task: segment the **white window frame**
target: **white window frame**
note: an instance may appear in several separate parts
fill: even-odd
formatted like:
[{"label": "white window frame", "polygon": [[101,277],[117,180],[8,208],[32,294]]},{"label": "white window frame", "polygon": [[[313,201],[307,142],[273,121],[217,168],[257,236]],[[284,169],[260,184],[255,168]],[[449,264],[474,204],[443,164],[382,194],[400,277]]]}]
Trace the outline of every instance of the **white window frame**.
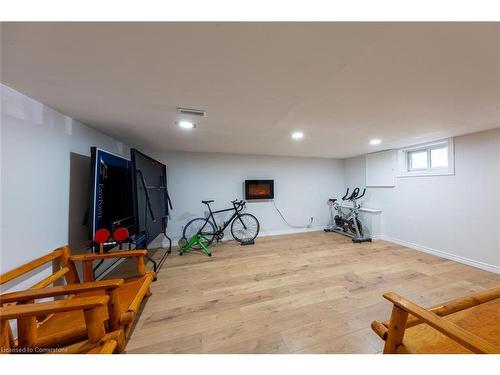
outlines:
[{"label": "white window frame", "polygon": [[[399,172],[398,177],[438,176],[455,175],[454,160],[454,145],[453,138],[449,138],[442,140],[416,145],[398,150],[398,158]],[[443,168],[431,168],[431,150],[445,147],[446,145],[448,149],[448,166]],[[410,160],[410,154],[419,151],[427,151],[427,168],[421,169],[411,169]]]},{"label": "white window frame", "polygon": [[[409,172],[423,171],[424,170],[430,169],[429,165],[430,163],[430,148],[422,148],[424,149],[419,149],[406,151],[407,163],[407,168]],[[426,155],[426,165],[427,163],[426,167],[422,168],[414,168],[412,164],[412,160],[411,155],[415,153],[420,153],[425,151]]]}]

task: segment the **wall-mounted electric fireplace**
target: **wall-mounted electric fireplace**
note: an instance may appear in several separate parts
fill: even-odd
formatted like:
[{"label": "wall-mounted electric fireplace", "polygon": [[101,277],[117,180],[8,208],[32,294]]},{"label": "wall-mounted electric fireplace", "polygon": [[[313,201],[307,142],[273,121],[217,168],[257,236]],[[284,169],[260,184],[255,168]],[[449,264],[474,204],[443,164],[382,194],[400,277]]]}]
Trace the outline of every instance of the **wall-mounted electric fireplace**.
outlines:
[{"label": "wall-mounted electric fireplace", "polygon": [[274,199],[274,180],[245,180],[245,200],[262,199]]}]

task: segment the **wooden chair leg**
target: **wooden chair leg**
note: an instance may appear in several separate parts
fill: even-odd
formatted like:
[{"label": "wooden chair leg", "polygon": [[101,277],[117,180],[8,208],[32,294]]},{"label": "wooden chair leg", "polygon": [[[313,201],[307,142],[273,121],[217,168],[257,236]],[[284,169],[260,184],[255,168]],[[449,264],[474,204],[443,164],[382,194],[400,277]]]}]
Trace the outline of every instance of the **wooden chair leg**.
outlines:
[{"label": "wooden chair leg", "polygon": [[120,318],[121,316],[119,300],[119,294],[118,289],[111,289],[109,292],[109,296],[110,298],[108,304],[109,323],[111,330],[116,330],[120,328]]},{"label": "wooden chair leg", "polygon": [[3,353],[8,353],[11,347],[10,334],[10,328],[8,320],[1,320],[0,323],[0,351]]},{"label": "wooden chair leg", "polygon": [[405,311],[397,306],[393,306],[388,330],[387,339],[385,343],[384,350],[384,354],[396,353],[398,346],[402,344],[403,339],[406,327],[406,323],[408,319],[408,312]]},{"label": "wooden chair leg", "polygon": [[30,317],[25,317],[17,319],[18,333],[18,347],[33,347],[36,345],[37,337],[37,322],[35,316],[28,316]]},{"label": "wooden chair leg", "polygon": [[106,333],[104,323],[101,319],[98,308],[92,308],[94,309],[85,310],[84,313],[85,321],[87,326],[88,332],[88,338],[90,342],[98,342],[101,338],[105,336]]},{"label": "wooden chair leg", "polygon": [[93,261],[91,260],[87,260],[83,262],[83,266],[84,280],[86,282],[92,282],[94,281],[93,266]]},{"label": "wooden chair leg", "polygon": [[146,274],[146,270],[143,256],[140,256],[135,258],[137,270],[137,274],[141,276],[143,276]]}]

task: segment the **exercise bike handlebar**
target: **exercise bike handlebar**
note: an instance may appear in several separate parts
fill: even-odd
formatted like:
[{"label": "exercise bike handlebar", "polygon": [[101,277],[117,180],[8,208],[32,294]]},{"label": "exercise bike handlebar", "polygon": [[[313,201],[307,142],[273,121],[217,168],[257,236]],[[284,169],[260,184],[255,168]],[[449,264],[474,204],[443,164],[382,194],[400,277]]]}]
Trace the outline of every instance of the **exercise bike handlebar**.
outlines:
[{"label": "exercise bike handlebar", "polygon": [[349,189],[348,187],[346,193],[342,198],[342,200],[346,200],[347,197],[349,193]]},{"label": "exercise bike handlebar", "polygon": [[357,186],[353,191],[351,195],[346,199],[351,200],[356,199],[358,197],[359,191],[360,190]]},{"label": "exercise bike handlebar", "polygon": [[[351,200],[356,200],[361,198],[364,197],[364,196],[366,192],[366,188],[364,188],[363,193],[360,195],[359,196],[360,188],[356,187],[352,192],[350,196],[349,197],[349,193],[350,189],[348,187],[345,194],[342,198],[341,197],[342,201],[348,200],[353,201]],[[329,199],[328,201],[332,203],[333,203],[337,200],[335,199]],[[237,201],[233,201],[233,203],[235,202]]]},{"label": "exercise bike handlebar", "polygon": [[361,198],[365,195],[366,191],[366,188],[364,188],[363,193],[359,196],[356,197],[356,199],[360,199]]},{"label": "exercise bike handlebar", "polygon": [[364,188],[363,192],[360,196],[359,194],[360,190],[359,188],[355,188],[351,196],[347,199],[352,201],[355,200],[362,198],[365,194],[366,192],[366,188]]}]

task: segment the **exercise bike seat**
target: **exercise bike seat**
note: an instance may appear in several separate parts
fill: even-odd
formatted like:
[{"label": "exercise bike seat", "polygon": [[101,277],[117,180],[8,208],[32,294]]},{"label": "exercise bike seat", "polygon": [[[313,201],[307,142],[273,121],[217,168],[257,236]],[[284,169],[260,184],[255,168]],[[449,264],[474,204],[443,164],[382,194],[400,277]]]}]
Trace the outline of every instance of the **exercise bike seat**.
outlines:
[{"label": "exercise bike seat", "polygon": [[329,202],[334,203],[338,200],[336,199],[328,199]]},{"label": "exercise bike seat", "polygon": [[214,200],[205,200],[207,201],[203,200],[201,202],[205,204],[208,204],[214,202]]}]

